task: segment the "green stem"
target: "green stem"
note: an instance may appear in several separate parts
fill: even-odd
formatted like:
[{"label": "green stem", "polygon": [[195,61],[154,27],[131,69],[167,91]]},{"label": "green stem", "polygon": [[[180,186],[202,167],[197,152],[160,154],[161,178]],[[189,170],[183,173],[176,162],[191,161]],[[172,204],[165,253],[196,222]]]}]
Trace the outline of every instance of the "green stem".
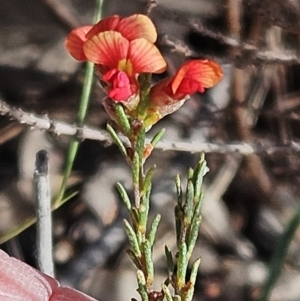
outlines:
[{"label": "green stem", "polygon": [[279,239],[277,246],[270,262],[268,276],[267,280],[264,286],[262,294],[258,301],[267,301],[269,298],[272,290],[277,280],[280,275],[283,263],[287,254],[289,246],[291,242],[300,223],[300,205],[298,210],[289,222],[284,232]]},{"label": "green stem", "polygon": [[[83,127],[87,111],[93,83],[94,65],[93,63],[87,62],[86,65],[84,82],[78,110],[76,122],[78,127]],[[78,151],[79,145],[79,141],[75,138],[70,144],[68,150],[65,169],[64,171],[62,183],[57,197],[54,203],[55,206],[58,206],[62,202],[65,192],[67,184],[68,179],[71,173],[76,156]],[[103,0],[97,0],[95,13],[94,20],[96,23],[101,18],[102,12]]]},{"label": "green stem", "polygon": [[76,140],[74,140],[70,143],[67,155],[66,164],[63,176],[62,184],[61,184],[59,192],[54,204],[55,207],[62,203],[64,196],[67,184],[67,181],[71,173],[72,167],[73,169],[73,164],[78,150],[79,144],[80,143]]},{"label": "green stem", "polygon": [[85,76],[84,83],[82,92],[80,100],[78,112],[77,117],[77,124],[78,128],[83,126],[87,111],[93,83],[94,68],[94,64],[90,62],[86,62]]}]

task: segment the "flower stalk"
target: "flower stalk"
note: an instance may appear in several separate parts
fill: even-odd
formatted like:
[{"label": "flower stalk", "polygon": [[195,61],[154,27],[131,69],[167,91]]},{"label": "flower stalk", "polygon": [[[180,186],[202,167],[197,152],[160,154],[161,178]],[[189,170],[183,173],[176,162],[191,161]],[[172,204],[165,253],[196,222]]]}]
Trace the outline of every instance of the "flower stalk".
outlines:
[{"label": "flower stalk", "polygon": [[[144,15],[138,14],[124,18],[115,15],[102,20],[92,26],[84,26],[73,30],[66,39],[66,48],[75,59],[94,63],[99,77],[99,81],[108,97],[102,101],[105,108],[114,125],[108,125],[107,129],[112,139],[117,145],[132,171],[133,195],[132,200],[121,183],[117,183],[117,188],[129,214],[129,220],[124,220],[124,226],[130,245],[128,253],[137,269],[138,291],[142,301],[153,301],[165,299],[169,301],[190,301],[193,296],[195,282],[200,260],[196,261],[191,268],[191,275],[187,277],[190,259],[197,240],[201,220],[200,213],[203,196],[202,189],[203,177],[207,171],[206,163],[202,155],[195,169],[189,168],[186,191],[182,189],[179,175],[175,180],[177,192],[177,203],[174,210],[176,228],[177,250],[170,250],[166,245],[165,250],[168,272],[168,276],[158,291],[154,289],[155,272],[153,258],[153,247],[161,216],[157,215],[153,220],[149,221],[150,200],[153,176],[156,168],[155,164],[145,171],[145,162],[164,135],[164,130],[160,130],[153,138],[150,143],[146,144],[146,133],[155,123],[165,116],[174,112],[182,106],[191,94],[198,92],[203,93],[205,89],[216,85],[222,77],[221,67],[215,62],[207,60],[190,60],[183,64],[174,76],[169,77],[153,85],[150,78],[153,73],[163,73],[167,67],[166,62],[158,49],[154,44],[157,38],[156,30],[150,19]],[[128,139],[127,145],[120,139],[118,131]]]}]

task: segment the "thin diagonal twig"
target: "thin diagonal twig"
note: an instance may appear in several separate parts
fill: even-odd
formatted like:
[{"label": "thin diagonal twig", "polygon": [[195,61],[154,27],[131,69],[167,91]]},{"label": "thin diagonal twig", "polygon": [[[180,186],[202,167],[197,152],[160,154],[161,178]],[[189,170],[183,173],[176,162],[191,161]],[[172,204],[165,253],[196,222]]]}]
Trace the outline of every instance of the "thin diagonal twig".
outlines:
[{"label": "thin diagonal twig", "polygon": [[[226,61],[234,62],[235,61],[240,61],[243,51],[248,50],[252,50],[251,55],[247,59],[243,61],[243,64],[248,64],[259,63],[263,62],[269,64],[283,64],[287,65],[298,64],[300,63],[300,57],[295,54],[294,52],[285,50],[280,50],[276,52],[269,50],[259,50],[254,46],[251,48],[249,44],[245,44],[245,48],[240,48],[240,55],[235,57],[231,59],[226,58]],[[198,51],[193,50],[184,43],[183,41],[171,39],[167,35],[163,35],[160,40],[160,44],[165,46],[171,51],[183,55],[187,57],[195,57],[204,56],[203,54]],[[222,60],[222,57],[210,57],[209,55],[205,54],[205,56],[210,59],[217,59]],[[230,46],[234,47],[238,47],[234,41]],[[234,39],[231,40],[235,41]]]},{"label": "thin diagonal twig", "polygon": [[[287,64],[291,65],[300,63],[300,58],[295,51],[283,49],[275,52],[270,49],[262,49],[252,44],[245,42],[238,38],[224,34],[221,32],[210,28],[198,19],[192,19],[165,8],[160,5],[156,1],[148,1],[148,5],[152,8],[154,7],[162,13],[168,18],[175,22],[187,27],[190,30],[202,36],[204,36],[214,40],[221,44],[234,49],[236,54],[234,58],[231,58],[232,61],[238,61],[243,59],[243,64],[250,64],[264,62],[270,64]],[[202,56],[199,52],[191,49],[187,46],[182,47],[178,47],[178,41],[173,41],[166,36],[162,39],[161,43],[174,51],[185,55],[186,56]],[[144,0],[136,0],[140,2]],[[247,60],[244,54],[246,54]]]}]

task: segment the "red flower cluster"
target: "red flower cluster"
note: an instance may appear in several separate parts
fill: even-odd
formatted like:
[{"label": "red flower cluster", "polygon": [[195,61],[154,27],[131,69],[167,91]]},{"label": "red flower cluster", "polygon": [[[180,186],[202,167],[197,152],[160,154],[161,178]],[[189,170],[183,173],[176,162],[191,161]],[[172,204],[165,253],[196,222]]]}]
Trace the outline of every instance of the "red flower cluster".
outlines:
[{"label": "red flower cluster", "polygon": [[[102,20],[94,26],[86,26],[75,29],[71,32],[66,41],[66,48],[75,59],[83,61],[87,60],[95,63],[101,80],[105,82],[107,94],[112,102],[121,102],[127,107],[133,108],[138,104],[139,100],[140,87],[138,80],[139,75],[145,73],[161,73],[166,70],[166,63],[159,51],[153,44],[157,38],[157,34],[154,26],[150,19],[144,15],[138,14],[125,18],[115,15]],[[220,65],[212,61],[206,60],[191,60],[182,65],[174,76],[161,81],[151,88],[149,96],[150,101],[145,120],[148,125],[153,124],[164,116],[173,112],[179,108],[191,94],[198,92],[203,93],[205,88],[209,88],[217,84],[221,79],[223,74]],[[134,106],[130,105],[134,102]]]},{"label": "red flower cluster", "polygon": [[103,81],[107,83],[107,91],[109,98],[117,102],[122,101],[127,101],[131,96],[139,93],[139,88],[137,76],[142,73],[160,73],[166,70],[166,63],[159,51],[153,44],[157,38],[157,34],[154,26],[150,19],[144,15],[137,14],[124,19],[119,16],[115,15],[100,21],[95,26],[86,26],[78,28],[72,31],[67,38],[66,43],[66,48],[75,59],[83,61],[86,60],[95,63]]}]

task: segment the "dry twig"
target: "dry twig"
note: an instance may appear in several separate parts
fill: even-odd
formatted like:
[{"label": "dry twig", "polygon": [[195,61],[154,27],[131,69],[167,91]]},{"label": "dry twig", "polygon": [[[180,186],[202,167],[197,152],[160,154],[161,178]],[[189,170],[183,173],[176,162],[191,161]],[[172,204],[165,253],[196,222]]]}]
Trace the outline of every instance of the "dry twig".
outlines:
[{"label": "dry twig", "polygon": [[[292,141],[287,145],[274,145],[270,144],[266,145],[260,144],[253,144],[244,142],[219,143],[184,141],[162,141],[157,144],[156,148],[164,151],[169,150],[181,151],[195,153],[203,152],[208,153],[238,153],[242,155],[259,154],[269,154],[277,152],[300,152],[300,142],[296,141]],[[26,112],[18,108],[13,108],[4,101],[0,99],[0,114],[9,116],[12,119],[18,122],[32,127],[51,132],[59,136],[60,135],[74,136],[82,140],[89,139],[111,143],[111,140],[106,131],[98,129],[94,129],[84,125],[82,128],[78,127],[74,124],[69,124],[64,122],[51,120],[47,115],[43,116],[39,116],[35,114]],[[151,142],[149,138],[147,142]]]}]

